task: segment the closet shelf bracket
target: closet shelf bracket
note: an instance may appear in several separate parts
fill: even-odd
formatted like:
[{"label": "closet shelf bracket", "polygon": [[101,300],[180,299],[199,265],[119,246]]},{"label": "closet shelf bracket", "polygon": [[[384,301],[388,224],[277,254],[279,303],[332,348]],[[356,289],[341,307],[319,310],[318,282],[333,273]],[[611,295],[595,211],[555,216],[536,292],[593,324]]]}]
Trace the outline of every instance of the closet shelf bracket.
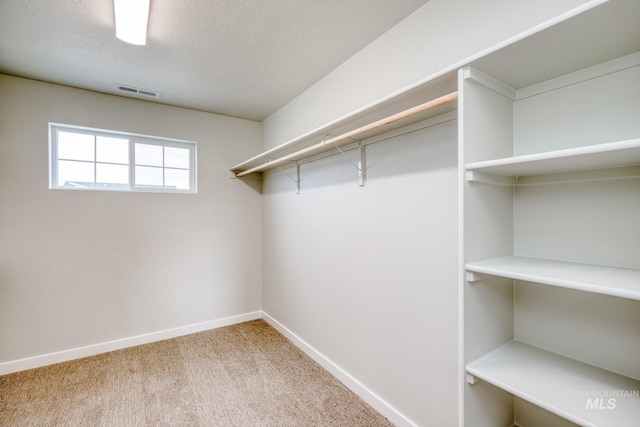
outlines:
[{"label": "closet shelf bracket", "polygon": [[[362,187],[365,185],[366,175],[366,157],[365,144],[364,146],[360,140],[358,143],[359,159],[357,163],[351,160],[350,161],[354,166],[358,172],[359,186]],[[336,145],[335,148],[339,151],[341,155],[345,155],[345,152],[339,147],[341,146]]]},{"label": "closet shelf bracket", "polygon": [[296,194],[300,194],[300,166],[298,162],[296,162],[296,178],[293,178],[287,171],[283,169],[279,166],[277,166],[278,170],[279,170],[283,173],[291,180],[296,184]]},{"label": "closet shelf bracket", "polygon": [[473,170],[466,170],[466,180],[469,182],[489,184],[496,185],[509,186],[513,186],[517,184],[517,177],[499,175],[495,174],[491,174],[480,172]]},{"label": "closet shelf bracket", "polygon": [[466,382],[471,385],[475,384],[479,379],[475,376],[474,375],[467,372],[465,375],[466,377]]},{"label": "closet shelf bracket", "polygon": [[470,271],[466,270],[466,280],[468,283],[472,283],[477,282],[493,276],[487,274]]}]

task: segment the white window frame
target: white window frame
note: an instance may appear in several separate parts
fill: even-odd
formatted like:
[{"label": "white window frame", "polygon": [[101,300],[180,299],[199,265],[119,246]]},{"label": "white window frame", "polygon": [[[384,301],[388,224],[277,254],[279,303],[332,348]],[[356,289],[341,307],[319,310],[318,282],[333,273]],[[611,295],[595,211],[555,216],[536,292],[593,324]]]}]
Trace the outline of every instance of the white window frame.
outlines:
[{"label": "white window frame", "polygon": [[[82,191],[112,191],[135,192],[149,192],[197,194],[197,145],[195,141],[180,140],[168,138],[91,128],[49,122],[49,189],[56,189]],[[127,186],[106,188],[96,187],[71,187],[58,184],[58,131],[92,135],[96,137],[101,136],[128,140],[128,150],[129,154],[128,167],[128,178],[129,182]],[[189,150],[189,189],[163,188],[136,186],[136,174],[135,143],[159,146],[163,147],[173,147]],[[163,170],[163,187],[164,183],[164,170],[188,170],[183,168],[168,167],[164,165],[164,154],[163,156],[163,166],[153,166]],[[95,156],[93,161],[85,161],[95,165],[105,163],[96,161]]]}]

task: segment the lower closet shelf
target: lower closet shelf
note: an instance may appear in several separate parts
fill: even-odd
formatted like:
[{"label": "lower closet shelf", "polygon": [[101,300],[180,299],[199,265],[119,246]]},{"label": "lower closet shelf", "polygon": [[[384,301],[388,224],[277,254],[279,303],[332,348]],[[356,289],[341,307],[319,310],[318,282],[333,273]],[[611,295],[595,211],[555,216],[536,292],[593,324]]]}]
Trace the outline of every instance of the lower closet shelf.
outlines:
[{"label": "lower closet shelf", "polygon": [[[508,256],[466,264],[466,272],[484,274],[532,282],[618,297],[640,300],[640,270],[627,268],[620,268],[588,264],[541,259],[516,256]],[[472,282],[480,278],[468,277],[468,281]]]},{"label": "lower closet shelf", "polygon": [[467,373],[547,410],[581,426],[637,427],[640,419],[640,381],[627,377],[513,340],[466,366]]}]

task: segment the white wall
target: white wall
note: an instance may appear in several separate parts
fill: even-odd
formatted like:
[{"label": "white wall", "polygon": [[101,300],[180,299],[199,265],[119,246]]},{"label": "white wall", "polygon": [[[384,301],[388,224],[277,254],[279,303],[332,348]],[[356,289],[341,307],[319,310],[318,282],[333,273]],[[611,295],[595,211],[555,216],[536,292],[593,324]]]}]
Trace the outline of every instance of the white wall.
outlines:
[{"label": "white wall", "polygon": [[347,152],[348,157],[336,156],[301,166],[301,193],[296,195],[294,185],[282,172],[266,175],[264,186],[264,311],[284,325],[405,417],[421,425],[456,426],[457,412],[457,194],[456,120],[367,146],[367,184],[362,188],[358,186],[357,171],[350,161],[356,152]]},{"label": "white wall", "polygon": [[478,54],[576,7],[588,2],[588,0],[432,0],[345,62],[321,80],[264,121],[264,149],[272,148],[315,128],[323,125],[423,80],[462,63]]},{"label": "white wall", "polygon": [[[0,363],[213,320],[261,309],[261,204],[259,192],[236,180],[230,180],[229,167],[259,150],[262,125],[258,123],[0,75]],[[61,123],[198,141],[198,195],[48,190],[48,125],[49,121]]]}]

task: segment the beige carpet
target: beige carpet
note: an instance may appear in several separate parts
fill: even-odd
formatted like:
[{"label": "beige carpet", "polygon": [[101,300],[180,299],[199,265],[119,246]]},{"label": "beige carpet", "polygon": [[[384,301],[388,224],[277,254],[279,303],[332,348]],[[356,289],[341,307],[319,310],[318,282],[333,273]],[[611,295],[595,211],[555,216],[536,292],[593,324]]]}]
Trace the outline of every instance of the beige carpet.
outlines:
[{"label": "beige carpet", "polygon": [[258,320],[209,331],[0,377],[0,426],[391,426],[389,422],[298,349],[264,321]]}]

